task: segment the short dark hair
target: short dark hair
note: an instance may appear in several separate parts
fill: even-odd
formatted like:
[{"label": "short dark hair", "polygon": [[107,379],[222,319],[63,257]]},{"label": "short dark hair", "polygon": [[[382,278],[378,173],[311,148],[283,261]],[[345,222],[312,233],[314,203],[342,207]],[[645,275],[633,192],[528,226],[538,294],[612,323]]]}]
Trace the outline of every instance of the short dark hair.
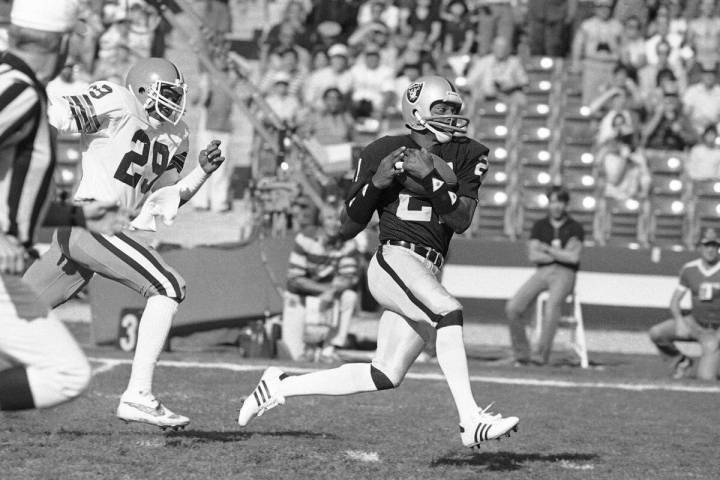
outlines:
[{"label": "short dark hair", "polygon": [[29,28],[21,27],[14,25],[10,25],[8,32],[9,42],[10,47],[25,51],[30,51],[40,53],[57,53],[60,49],[63,36],[63,33],[50,32]]},{"label": "short dark hair", "polygon": [[717,129],[715,125],[713,124],[709,124],[703,131],[703,136],[711,132],[717,135]]},{"label": "short dark hair", "polygon": [[552,200],[553,195],[560,201],[566,204],[569,203],[570,195],[567,189],[560,185],[554,185],[548,189],[546,193],[548,200]]}]

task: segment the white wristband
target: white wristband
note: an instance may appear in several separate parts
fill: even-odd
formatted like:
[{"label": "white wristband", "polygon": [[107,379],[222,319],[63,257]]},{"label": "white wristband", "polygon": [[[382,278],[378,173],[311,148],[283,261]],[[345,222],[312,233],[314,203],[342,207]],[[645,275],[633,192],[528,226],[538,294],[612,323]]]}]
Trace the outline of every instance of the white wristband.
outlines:
[{"label": "white wristband", "polygon": [[180,189],[181,201],[188,201],[199,189],[209,176],[199,165],[183,178],[179,180],[176,184]]}]

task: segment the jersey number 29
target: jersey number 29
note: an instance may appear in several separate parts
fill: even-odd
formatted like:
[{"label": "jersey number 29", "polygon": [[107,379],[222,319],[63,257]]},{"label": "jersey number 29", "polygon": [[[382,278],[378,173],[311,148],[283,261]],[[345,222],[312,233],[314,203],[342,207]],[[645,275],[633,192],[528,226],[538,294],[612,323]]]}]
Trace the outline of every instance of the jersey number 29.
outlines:
[{"label": "jersey number 29", "polygon": [[169,151],[167,146],[160,142],[151,142],[146,133],[142,130],[137,130],[132,137],[133,144],[139,142],[142,146],[141,154],[134,150],[129,151],[123,156],[115,173],[114,178],[134,188],[136,187],[142,177],[142,173],[134,173],[132,170],[132,165],[137,165],[144,168],[148,161],[152,144],[152,170],[156,177],[149,181],[145,177],[141,186],[141,191],[143,194],[148,192],[163,173],[167,170],[169,161]]}]

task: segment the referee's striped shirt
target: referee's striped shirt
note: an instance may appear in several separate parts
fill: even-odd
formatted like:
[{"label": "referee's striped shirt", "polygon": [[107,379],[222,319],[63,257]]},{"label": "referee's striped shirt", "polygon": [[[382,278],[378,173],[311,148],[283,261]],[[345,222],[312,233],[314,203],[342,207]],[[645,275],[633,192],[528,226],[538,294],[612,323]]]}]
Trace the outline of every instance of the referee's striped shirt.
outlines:
[{"label": "referee's striped shirt", "polygon": [[0,227],[4,233],[14,236],[27,247],[33,243],[35,230],[44,217],[49,197],[55,163],[55,146],[47,118],[47,99],[44,86],[37,81],[31,69],[21,59],[5,51],[0,57]]}]

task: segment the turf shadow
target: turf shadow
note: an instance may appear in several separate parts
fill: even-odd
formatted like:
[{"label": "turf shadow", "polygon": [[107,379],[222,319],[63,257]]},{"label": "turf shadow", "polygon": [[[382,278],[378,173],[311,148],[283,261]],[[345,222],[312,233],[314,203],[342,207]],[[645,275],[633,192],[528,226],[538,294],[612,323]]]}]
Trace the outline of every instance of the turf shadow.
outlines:
[{"label": "turf shadow", "polygon": [[552,463],[564,461],[589,461],[597,459],[598,455],[593,454],[575,453],[554,453],[548,454],[504,452],[486,452],[461,456],[451,454],[437,459],[431,463],[430,467],[449,466],[483,466],[489,471],[515,471],[525,468],[525,463],[530,462],[541,462]]},{"label": "turf shadow", "polygon": [[[333,440],[339,438],[333,434],[304,431],[271,431],[267,432],[247,431],[210,431],[188,430],[186,431],[171,432],[167,434],[168,439],[192,439],[199,443],[225,443],[245,441],[255,436],[264,437],[289,437],[311,439],[328,439]],[[169,442],[167,446],[173,446]]]}]

